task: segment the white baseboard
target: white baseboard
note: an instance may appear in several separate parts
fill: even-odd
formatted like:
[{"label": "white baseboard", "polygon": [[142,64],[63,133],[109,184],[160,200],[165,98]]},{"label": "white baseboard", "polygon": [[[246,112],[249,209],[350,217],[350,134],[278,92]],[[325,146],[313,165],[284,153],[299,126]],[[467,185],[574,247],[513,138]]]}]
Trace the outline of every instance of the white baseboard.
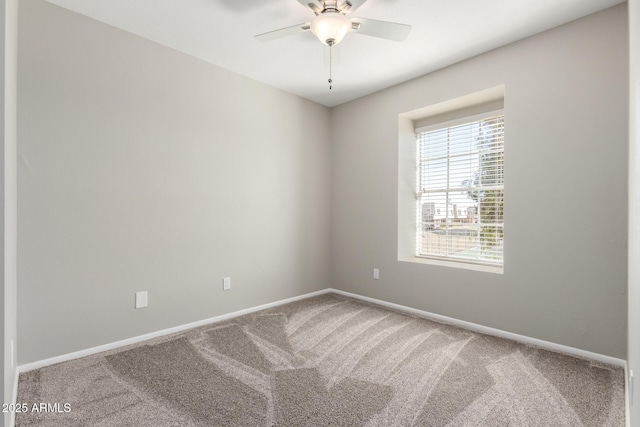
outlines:
[{"label": "white baseboard", "polygon": [[[17,402],[17,397],[19,377],[19,368],[15,366],[14,371],[14,379],[12,389],[11,403],[15,406]],[[9,427],[14,427],[15,423],[16,411],[10,411],[9,420]]]},{"label": "white baseboard", "polygon": [[628,363],[625,361],[624,373],[625,377],[624,386],[625,384],[625,426],[630,427],[630,405],[629,384]]},{"label": "white baseboard", "polygon": [[457,326],[485,334],[507,339],[535,346],[556,352],[568,354],[597,361],[608,364],[625,368],[626,364],[625,360],[563,345],[493,328],[437,314],[405,306],[355,294],[335,289],[330,289],[331,292],[341,295],[380,305],[400,311],[405,312],[436,321]]},{"label": "white baseboard", "polygon": [[[329,293],[333,293],[376,304],[436,321],[453,325],[485,334],[517,341],[553,351],[572,355],[626,368],[626,361],[624,360],[534,338],[481,325],[421,310],[331,288],[322,290],[242,310],[162,330],[95,347],[42,360],[18,366],[16,375],[20,372],[26,372],[59,363],[87,356],[156,338],[232,318],[300,300]],[[17,379],[15,385],[17,389]]]},{"label": "white baseboard", "polygon": [[322,290],[257,306],[186,324],[138,336],[70,353],[18,366],[17,372],[26,372],[55,364],[72,360],[106,351],[115,349],[159,337],[168,335],[201,326],[225,320],[292,302],[312,297],[329,293],[332,289],[329,288]]}]

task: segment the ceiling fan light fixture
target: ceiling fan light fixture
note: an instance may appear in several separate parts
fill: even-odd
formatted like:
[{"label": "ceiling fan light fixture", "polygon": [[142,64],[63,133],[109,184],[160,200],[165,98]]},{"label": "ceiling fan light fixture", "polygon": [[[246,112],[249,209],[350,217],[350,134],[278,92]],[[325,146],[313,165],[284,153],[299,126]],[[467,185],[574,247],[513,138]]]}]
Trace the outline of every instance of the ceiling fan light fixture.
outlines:
[{"label": "ceiling fan light fixture", "polygon": [[349,31],[352,26],[351,21],[339,12],[327,11],[317,16],[311,23],[311,32],[323,43],[327,45],[335,45],[339,43]]}]

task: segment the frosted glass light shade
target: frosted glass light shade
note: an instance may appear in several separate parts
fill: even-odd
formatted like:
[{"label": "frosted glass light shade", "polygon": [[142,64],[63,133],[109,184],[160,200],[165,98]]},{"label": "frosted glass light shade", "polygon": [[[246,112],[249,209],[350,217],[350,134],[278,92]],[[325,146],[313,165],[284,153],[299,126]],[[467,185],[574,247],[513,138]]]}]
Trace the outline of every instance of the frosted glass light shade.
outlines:
[{"label": "frosted glass light shade", "polygon": [[337,12],[326,12],[317,16],[311,23],[311,32],[323,43],[327,45],[333,44],[334,45],[338,44],[351,29],[352,25],[348,18]]}]

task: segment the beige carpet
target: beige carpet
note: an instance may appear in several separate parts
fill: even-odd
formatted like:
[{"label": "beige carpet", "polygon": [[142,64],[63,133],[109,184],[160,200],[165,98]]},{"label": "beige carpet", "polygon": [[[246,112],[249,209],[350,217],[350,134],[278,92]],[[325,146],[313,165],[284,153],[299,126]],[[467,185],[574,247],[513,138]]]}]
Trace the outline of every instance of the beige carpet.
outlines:
[{"label": "beige carpet", "polygon": [[624,426],[624,384],[622,369],[542,350],[396,312],[331,294],[315,297],[137,345],[25,373],[20,376],[18,402],[70,403],[71,412],[31,412],[17,415],[17,426],[444,426]]}]

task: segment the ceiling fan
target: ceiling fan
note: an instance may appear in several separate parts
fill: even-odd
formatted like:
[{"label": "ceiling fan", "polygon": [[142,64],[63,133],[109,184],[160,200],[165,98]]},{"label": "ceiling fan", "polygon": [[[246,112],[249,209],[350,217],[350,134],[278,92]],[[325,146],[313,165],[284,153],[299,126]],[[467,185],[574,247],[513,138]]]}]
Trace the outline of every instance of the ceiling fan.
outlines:
[{"label": "ceiling fan", "polygon": [[[345,15],[355,11],[368,0],[297,0],[300,4],[310,9],[316,16],[312,21],[256,35],[256,39],[262,41],[269,41],[287,36],[305,32],[310,30],[319,40],[330,48],[340,43],[347,33],[352,32],[375,37],[397,41],[403,41],[411,31],[411,26],[409,25],[357,17],[349,18]],[[330,70],[329,83],[331,88],[332,79]]]},{"label": "ceiling fan", "polygon": [[262,41],[268,41],[295,34],[310,31],[323,43],[330,46],[339,44],[346,34],[352,31],[360,34],[397,41],[403,41],[408,35],[411,30],[411,25],[354,17],[350,19],[346,17],[346,14],[352,13],[366,2],[366,0],[297,0],[301,4],[309,9],[317,16],[310,22],[296,25],[256,35],[256,39]]}]

